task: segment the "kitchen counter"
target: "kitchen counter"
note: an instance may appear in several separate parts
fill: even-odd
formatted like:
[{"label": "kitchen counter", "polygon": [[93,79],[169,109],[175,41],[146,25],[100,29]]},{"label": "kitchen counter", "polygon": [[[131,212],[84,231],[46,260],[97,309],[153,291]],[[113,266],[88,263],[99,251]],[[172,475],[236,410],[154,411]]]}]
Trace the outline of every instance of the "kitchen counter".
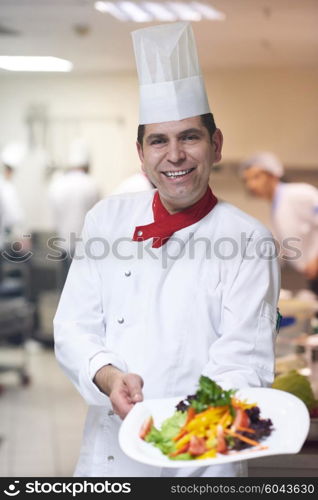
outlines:
[{"label": "kitchen counter", "polygon": [[318,441],[306,441],[301,451],[297,454],[275,455],[267,457],[254,459],[249,462],[249,477],[313,477],[318,478]]}]

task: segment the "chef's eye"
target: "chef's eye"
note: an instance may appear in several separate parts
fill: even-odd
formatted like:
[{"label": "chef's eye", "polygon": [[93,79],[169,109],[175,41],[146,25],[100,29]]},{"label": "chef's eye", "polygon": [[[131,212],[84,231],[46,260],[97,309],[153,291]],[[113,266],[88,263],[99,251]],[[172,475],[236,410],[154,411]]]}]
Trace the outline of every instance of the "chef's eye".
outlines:
[{"label": "chef's eye", "polygon": [[165,143],[167,141],[163,138],[159,138],[151,140],[150,145],[160,145]]},{"label": "chef's eye", "polygon": [[183,135],[182,140],[191,142],[192,141],[198,140],[199,139],[198,135],[194,134],[189,134],[184,136]]}]

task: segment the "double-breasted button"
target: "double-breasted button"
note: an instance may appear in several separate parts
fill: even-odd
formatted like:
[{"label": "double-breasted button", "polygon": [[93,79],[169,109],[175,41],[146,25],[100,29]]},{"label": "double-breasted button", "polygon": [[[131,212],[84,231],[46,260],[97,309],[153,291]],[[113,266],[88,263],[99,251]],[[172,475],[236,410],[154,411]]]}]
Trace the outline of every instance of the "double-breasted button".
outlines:
[{"label": "double-breasted button", "polygon": [[143,235],[143,231],[141,230],[140,229],[137,233],[137,236],[142,236]]},{"label": "double-breasted button", "polygon": [[126,271],[125,274],[126,277],[130,277],[131,275],[131,271],[129,270],[130,271]]},{"label": "double-breasted button", "polygon": [[107,457],[107,459],[109,462],[113,462],[114,460],[114,456],[111,455]]},{"label": "double-breasted button", "polygon": [[120,324],[123,324],[124,322],[124,318],[120,318],[118,320],[117,318],[117,322]]},{"label": "double-breasted button", "polygon": [[108,416],[113,416],[114,415],[114,411],[113,410],[109,410],[108,412]]}]

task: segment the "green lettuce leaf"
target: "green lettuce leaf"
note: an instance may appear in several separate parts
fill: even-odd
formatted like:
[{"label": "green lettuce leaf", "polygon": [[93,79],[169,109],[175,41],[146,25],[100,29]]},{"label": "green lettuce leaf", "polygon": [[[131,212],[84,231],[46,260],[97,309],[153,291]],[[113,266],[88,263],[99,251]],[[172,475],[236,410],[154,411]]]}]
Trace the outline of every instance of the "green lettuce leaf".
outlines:
[{"label": "green lettuce leaf", "polygon": [[177,411],[174,415],[170,417],[163,422],[160,430],[153,426],[150,431],[145,438],[146,441],[151,443],[158,448],[166,455],[174,451],[175,451],[175,444],[172,438],[177,435],[181,428],[185,423],[187,415],[183,412]]},{"label": "green lettuce leaf", "polygon": [[201,376],[199,380],[199,389],[197,390],[195,399],[191,399],[191,404],[197,412],[203,411],[210,406],[222,406],[229,405],[231,408],[231,397],[235,394],[236,390],[224,390],[215,382],[209,378],[205,376]]}]

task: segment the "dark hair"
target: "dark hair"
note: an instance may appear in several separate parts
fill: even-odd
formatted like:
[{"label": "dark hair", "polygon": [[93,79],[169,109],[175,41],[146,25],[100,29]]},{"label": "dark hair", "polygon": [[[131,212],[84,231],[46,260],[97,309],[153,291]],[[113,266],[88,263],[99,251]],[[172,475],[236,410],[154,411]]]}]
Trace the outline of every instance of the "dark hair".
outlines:
[{"label": "dark hair", "polygon": [[[210,139],[212,142],[212,137],[216,129],[216,126],[213,115],[212,113],[208,113],[200,115],[203,127],[204,125],[208,131]],[[142,147],[145,131],[145,125],[139,125],[138,128],[137,137],[137,141]]]}]

